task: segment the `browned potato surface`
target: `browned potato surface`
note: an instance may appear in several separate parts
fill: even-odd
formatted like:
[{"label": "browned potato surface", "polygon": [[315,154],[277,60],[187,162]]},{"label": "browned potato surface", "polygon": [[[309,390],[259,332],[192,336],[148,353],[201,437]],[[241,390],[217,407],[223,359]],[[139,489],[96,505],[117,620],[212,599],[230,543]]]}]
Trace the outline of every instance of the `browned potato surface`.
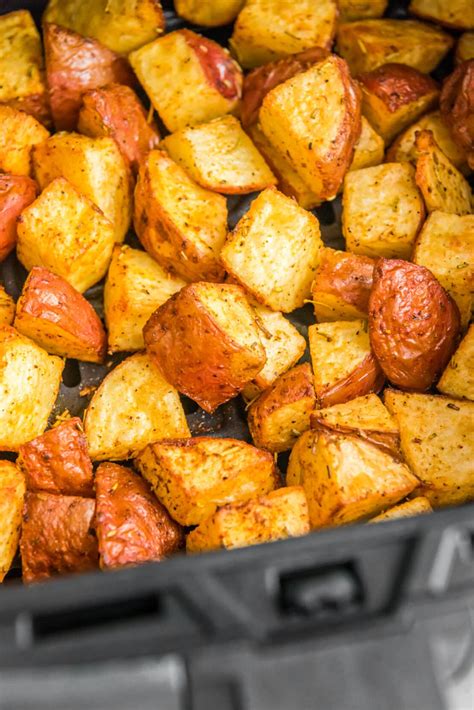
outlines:
[{"label": "browned potato surface", "polygon": [[465,151],[470,168],[474,170],[474,57],[464,62],[444,81],[440,99],[441,114],[451,130],[454,139],[460,148]]},{"label": "browned potato surface", "polygon": [[456,53],[455,57],[457,65],[465,61],[474,58],[474,31],[472,32],[466,32],[461,35],[458,40],[456,48]]},{"label": "browned potato surface", "polygon": [[474,324],[472,324],[450,361],[439,381],[437,385],[438,390],[444,394],[454,397],[464,398],[474,400]]},{"label": "browned potato surface", "polygon": [[402,503],[371,519],[369,523],[383,522],[384,521],[409,517],[416,515],[430,513],[433,509],[428,499],[422,496],[418,496],[404,503]]},{"label": "browned potato surface", "polygon": [[0,262],[4,260],[15,247],[17,240],[17,219],[23,210],[34,201],[37,194],[37,186],[35,182],[26,176],[14,175],[6,175],[0,175]]},{"label": "browned potato surface", "polygon": [[411,0],[409,7],[410,12],[423,19],[455,29],[474,29],[474,6],[471,0]]},{"label": "browned potato surface", "polygon": [[31,176],[31,154],[33,146],[47,139],[50,135],[48,130],[37,120],[31,115],[7,105],[0,104],[0,171],[20,176]]},{"label": "browned potato surface", "polygon": [[219,0],[211,2],[202,2],[202,0],[175,0],[174,6],[176,11],[179,16],[194,24],[209,27],[214,27],[230,23],[237,15],[241,9],[245,0]]},{"label": "browned potato surface", "polygon": [[2,583],[9,570],[16,553],[20,537],[21,523],[25,492],[25,481],[24,477],[15,464],[1,459],[0,464],[0,584]]},{"label": "browned potato surface", "polygon": [[10,325],[13,323],[15,312],[15,303],[11,296],[5,291],[4,287],[0,285],[0,325]]},{"label": "browned potato surface", "polygon": [[374,18],[381,17],[384,13],[388,5],[388,0],[339,0],[340,22],[349,22],[366,18]]},{"label": "browned potato surface", "polygon": [[350,171],[358,170],[364,168],[379,165],[384,159],[385,146],[383,138],[377,133],[364,116],[361,117],[361,132],[358,139],[355,144],[353,158],[349,168]]}]

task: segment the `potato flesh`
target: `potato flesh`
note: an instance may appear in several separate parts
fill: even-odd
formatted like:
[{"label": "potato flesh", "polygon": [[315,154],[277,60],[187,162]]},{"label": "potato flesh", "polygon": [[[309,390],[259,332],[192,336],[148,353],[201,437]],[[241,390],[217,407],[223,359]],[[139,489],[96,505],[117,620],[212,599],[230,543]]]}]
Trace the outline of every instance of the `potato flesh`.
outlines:
[{"label": "potato flesh", "polygon": [[11,325],[13,321],[15,312],[15,303],[9,294],[5,290],[0,284],[0,326],[7,325]]},{"label": "potato flesh", "polygon": [[458,64],[468,60],[474,58],[474,32],[466,32],[461,35],[458,41],[456,49],[456,61]]},{"label": "potato flesh", "polygon": [[200,0],[175,0],[175,8],[178,15],[195,24],[210,27],[214,27],[224,25],[230,23],[237,15],[242,7],[244,0],[219,0],[218,2],[204,3]]},{"label": "potato flesh", "polygon": [[6,105],[0,105],[0,170],[6,173],[28,176],[31,174],[31,153],[33,146],[47,139],[50,135],[46,128],[32,116]]},{"label": "potato flesh", "polygon": [[331,428],[349,428],[355,431],[361,429],[389,434],[397,436],[399,432],[397,424],[377,395],[370,394],[352,400],[348,402],[321,409],[315,411],[313,419],[322,425]]},{"label": "potato flesh", "polygon": [[377,132],[366,118],[362,115],[361,120],[361,132],[359,138],[355,144],[353,158],[348,171],[353,171],[368,167],[376,166],[383,162],[385,145],[382,137]]},{"label": "potato flesh", "polygon": [[437,389],[444,394],[454,397],[465,398],[470,400],[474,400],[474,323],[470,327],[440,379],[437,385]]},{"label": "potato flesh", "polygon": [[321,392],[335,383],[346,378],[357,366],[361,364],[370,352],[369,336],[367,330],[367,322],[361,319],[352,321],[340,321],[311,325],[308,329],[308,333],[314,376],[316,393]]},{"label": "potato flesh", "polygon": [[428,499],[422,496],[419,496],[404,503],[400,504],[373,518],[368,522],[372,523],[381,522],[389,520],[410,517],[415,515],[431,513],[433,509]]},{"label": "potato flesh", "polygon": [[409,11],[423,19],[439,24],[458,29],[474,29],[474,8],[472,0],[411,0]]},{"label": "potato flesh", "polygon": [[20,535],[23,506],[26,488],[24,476],[14,464],[8,461],[0,461],[0,580],[1,584],[10,568],[18,546]]},{"label": "potato flesh", "polygon": [[366,18],[374,18],[381,17],[384,13],[388,4],[388,0],[339,0],[339,7],[340,13],[339,22],[349,22]]}]

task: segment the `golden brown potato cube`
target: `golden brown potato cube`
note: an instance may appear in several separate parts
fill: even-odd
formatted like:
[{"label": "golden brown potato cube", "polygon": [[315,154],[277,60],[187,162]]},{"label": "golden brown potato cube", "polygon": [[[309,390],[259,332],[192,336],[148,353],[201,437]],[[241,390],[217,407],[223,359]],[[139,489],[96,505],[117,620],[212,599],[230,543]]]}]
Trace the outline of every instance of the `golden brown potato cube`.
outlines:
[{"label": "golden brown potato cube", "polygon": [[278,0],[271,2],[267,0],[247,0],[235,23],[233,33],[229,43],[234,54],[241,65],[245,68],[251,68],[317,46],[330,49],[335,32],[338,10],[336,0],[301,0],[297,3],[291,3],[286,0]]},{"label": "golden brown potato cube", "polygon": [[443,31],[428,24],[414,20],[386,19],[368,19],[339,25],[337,35],[337,52],[348,62],[352,75],[356,75],[373,70],[389,62],[408,65],[425,73],[430,73],[439,63],[454,43],[453,38]]},{"label": "golden brown potato cube", "polygon": [[18,333],[13,327],[0,325],[0,451],[17,451],[22,444],[43,433],[45,429],[59,390],[64,363],[62,359],[50,355],[28,338]]},{"label": "golden brown potato cube", "polygon": [[353,158],[349,168],[350,171],[358,170],[367,167],[378,165],[383,162],[385,149],[384,140],[374,129],[366,118],[362,115],[361,122],[361,132],[359,137],[355,144]]},{"label": "golden brown potato cube", "polygon": [[335,197],[353,158],[354,147],[361,131],[360,108],[360,91],[350,76],[347,63],[333,54],[329,57],[271,90],[264,98],[259,115],[261,128],[270,143],[287,156],[293,167],[318,197],[320,202]]},{"label": "golden brown potato cube", "polygon": [[144,348],[143,327],[154,311],[174,294],[187,284],[183,280],[166,272],[160,265],[145,252],[125,245],[117,246],[114,249],[104,288],[104,313],[108,334],[108,346],[109,352],[140,350]]},{"label": "golden brown potato cube", "polygon": [[393,507],[368,521],[370,523],[375,523],[390,520],[404,518],[422,514],[426,514],[433,511],[432,507],[428,499],[422,496],[418,496],[412,499]]},{"label": "golden brown potato cube", "polygon": [[61,132],[56,134],[40,145],[35,146],[33,153],[34,176],[43,190],[55,178],[64,177],[80,192],[96,204],[113,224],[115,233],[115,241],[122,242],[130,225],[132,208],[132,188],[129,170],[113,139],[107,137],[99,138],[91,138],[77,134]]},{"label": "golden brown potato cube", "polygon": [[64,278],[72,286],[81,293],[99,281],[106,273],[110,260],[114,244],[114,233],[113,226],[96,205],[63,178],[58,178],[49,184],[35,201],[23,211],[18,221],[18,232],[17,255],[22,264],[29,270],[36,266],[41,266]]},{"label": "golden brown potato cube", "polygon": [[399,425],[400,431],[402,452],[409,466],[421,481],[416,493],[427,497],[433,507],[456,505],[473,500],[474,496],[474,402],[463,401],[442,396],[403,392],[387,389],[384,396],[385,404]]},{"label": "golden brown potato cube", "polygon": [[180,29],[154,41],[129,55],[129,60],[138,78],[167,129],[171,131],[177,131],[187,126],[202,123],[236,110],[239,104],[242,90],[242,70],[231,58],[227,50],[211,40],[187,29]]},{"label": "golden brown potato cube", "polygon": [[248,424],[255,446],[274,452],[280,452],[290,449],[301,434],[310,427],[310,415],[314,408],[316,403],[311,367],[307,362],[290,370],[282,375],[251,404],[248,413]]},{"label": "golden brown potato cube", "polygon": [[310,294],[311,283],[319,261],[319,254],[322,244],[318,220],[315,216],[298,206],[295,201],[274,189],[267,189],[258,196],[230,234],[221,252],[221,260],[229,274],[241,284],[261,303],[274,310],[288,313],[303,305]]},{"label": "golden brown potato cube", "polygon": [[346,175],[344,182],[342,228],[348,251],[372,257],[380,257],[409,259],[416,237],[424,221],[425,211],[422,197],[415,181],[415,171],[410,164],[387,163],[380,165],[351,172]]},{"label": "golden brown potato cube", "polygon": [[187,536],[186,548],[188,553],[196,553],[219,549],[231,549],[304,535],[310,532],[308,506],[303,488],[299,486],[281,488],[246,503],[229,504],[219,508],[211,517],[205,520]]},{"label": "golden brown potato cube", "polygon": [[144,478],[151,484],[158,498],[165,506],[172,517],[182,525],[197,525],[214,513],[218,507],[231,503],[244,502],[273,490],[277,484],[277,476],[272,454],[258,449],[242,441],[228,438],[195,437],[196,438],[159,441],[148,446],[141,452],[135,462]]},{"label": "golden brown potato cube", "polygon": [[50,135],[47,129],[31,115],[7,105],[0,105],[0,171],[21,176],[29,176],[31,172],[31,154],[33,146],[47,139]]},{"label": "golden brown potato cube", "polygon": [[470,213],[472,208],[472,193],[468,182],[454,166],[438,146],[430,130],[424,130],[416,135],[415,144],[417,153],[416,174],[416,182],[423,195],[428,213],[437,210],[449,213],[461,215],[466,215]]},{"label": "golden brown potato cube", "polygon": [[5,291],[4,287],[0,285],[0,326],[7,325],[11,325],[13,321],[15,313],[15,303],[11,296]]},{"label": "golden brown potato cube", "polygon": [[339,0],[340,22],[350,22],[361,19],[368,18],[374,18],[381,17],[384,13],[388,4],[388,0]]},{"label": "golden brown potato cube", "polygon": [[211,2],[202,2],[202,0],[175,0],[174,6],[178,15],[191,23],[208,27],[215,27],[228,24],[234,20],[244,4],[244,0],[219,0]]},{"label": "golden brown potato cube", "polygon": [[22,514],[26,487],[24,475],[19,470],[16,465],[8,461],[0,460],[0,467],[0,579],[2,583],[9,570],[16,553],[20,537]]},{"label": "golden brown potato cube", "polygon": [[183,409],[177,391],[163,379],[159,371],[145,353],[137,353],[123,361],[108,374],[94,394],[86,411],[84,424],[90,455],[93,460],[124,460],[134,456],[149,443],[166,437],[189,436],[189,431]]},{"label": "golden brown potato cube", "polygon": [[0,262],[4,260],[16,246],[17,240],[17,220],[23,210],[34,201],[37,195],[37,185],[30,177],[18,175],[0,174]]},{"label": "golden brown potato cube", "polygon": [[472,324],[458,348],[452,357],[447,367],[441,377],[437,385],[438,390],[444,394],[454,397],[464,398],[474,400],[474,324]]},{"label": "golden brown potato cube", "polygon": [[183,167],[193,180],[205,188],[225,194],[243,194],[264,189],[277,183],[275,177],[251,140],[243,130],[238,120],[232,116],[225,116],[193,127],[188,127],[170,135],[163,140],[161,145],[165,148],[173,160]]},{"label": "golden brown potato cube", "polygon": [[399,64],[389,63],[371,71],[361,74],[358,78],[362,91],[362,112],[377,132],[388,143],[422,114],[433,108],[439,98],[439,88],[435,81],[427,75],[410,66]]},{"label": "golden brown potato cube", "polygon": [[212,412],[221,404],[236,396],[260,372],[266,361],[266,357],[254,311],[249,304],[242,289],[238,285],[197,282],[182,289],[156,310],[145,326],[143,333],[147,351],[166,379],[180,392],[192,398],[206,411]]},{"label": "golden brown potato cube", "polygon": [[308,332],[316,396],[321,407],[325,407],[346,402],[357,397],[379,391],[384,384],[384,376],[370,348],[368,329],[366,320],[324,322],[310,326]]},{"label": "golden brown potato cube", "polygon": [[409,11],[413,14],[423,19],[455,29],[474,29],[474,6],[471,0],[411,0],[409,7]]},{"label": "golden brown potato cube", "polygon": [[163,151],[154,150],[147,155],[140,169],[135,193],[134,214],[134,225],[136,233],[147,252],[165,269],[170,270],[189,281],[203,280],[218,281],[224,277],[224,271],[218,257],[227,232],[227,207],[225,198],[202,188],[189,177],[186,172]]},{"label": "golden brown potato cube", "polygon": [[457,43],[455,57],[457,65],[463,62],[474,58],[474,32],[464,32],[460,37]]}]

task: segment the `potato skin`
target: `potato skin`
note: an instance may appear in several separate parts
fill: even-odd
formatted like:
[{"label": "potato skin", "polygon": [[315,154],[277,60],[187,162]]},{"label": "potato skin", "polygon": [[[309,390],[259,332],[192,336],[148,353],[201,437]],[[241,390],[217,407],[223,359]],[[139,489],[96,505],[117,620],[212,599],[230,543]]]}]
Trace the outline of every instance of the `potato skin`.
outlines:
[{"label": "potato skin", "polygon": [[37,186],[35,182],[28,177],[2,174],[0,177],[0,262],[4,260],[15,247],[17,239],[17,229],[16,222],[23,209],[35,200],[37,193]]},{"label": "potato skin", "polygon": [[242,74],[239,65],[235,63],[221,45],[205,37],[186,29],[183,29],[179,31],[185,39],[188,45],[195,53],[199,61],[208,83],[211,86],[224,98],[232,102],[236,101],[241,97],[242,89]]},{"label": "potato skin", "polygon": [[440,98],[441,115],[450,128],[455,141],[462,150],[466,151],[469,167],[474,170],[474,58],[461,63],[450,76],[444,81]]},{"label": "potato skin", "polygon": [[145,480],[128,468],[112,463],[103,463],[98,467],[95,478],[95,486],[97,497],[96,525],[101,568],[113,568],[153,561],[159,561],[176,551],[183,544],[183,536],[181,526],[170,518],[167,511],[152,492]]},{"label": "potato skin", "polygon": [[338,381],[323,391],[318,393],[318,401],[320,407],[328,407],[337,404],[343,403],[355,398],[372,392],[377,393],[382,389],[385,381],[385,377],[373,353],[369,353],[346,378]]},{"label": "potato skin", "polygon": [[429,389],[445,368],[455,348],[460,328],[459,311],[455,303],[429,271],[423,267],[401,260],[379,259],[374,270],[374,283],[369,302],[369,331],[371,346],[381,367],[390,381],[401,388],[422,391]]}]

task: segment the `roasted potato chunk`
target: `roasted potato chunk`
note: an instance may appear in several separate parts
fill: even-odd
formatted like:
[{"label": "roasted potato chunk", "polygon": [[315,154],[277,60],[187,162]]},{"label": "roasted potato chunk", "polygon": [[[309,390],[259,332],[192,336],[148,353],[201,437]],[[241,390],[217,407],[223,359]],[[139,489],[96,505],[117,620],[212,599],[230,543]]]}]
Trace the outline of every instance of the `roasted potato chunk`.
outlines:
[{"label": "roasted potato chunk", "polygon": [[377,133],[364,116],[361,117],[361,132],[358,139],[355,144],[353,158],[349,168],[350,171],[353,171],[372,166],[378,165],[383,162],[384,154],[384,139]]},{"label": "roasted potato chunk", "polygon": [[13,323],[15,311],[15,303],[11,296],[6,292],[4,288],[0,284],[0,326],[6,325],[10,325]]},{"label": "roasted potato chunk", "polygon": [[0,467],[0,583],[3,581],[10,568],[16,553],[20,537],[22,515],[25,493],[25,481],[24,477],[15,464],[1,459]]},{"label": "roasted potato chunk", "polygon": [[81,293],[100,280],[106,273],[110,260],[114,244],[114,231],[113,226],[97,206],[77,190],[65,178],[58,178],[50,183],[33,203],[23,211],[18,221],[17,257],[28,271],[35,266],[40,266],[53,272],[64,279],[74,288]]},{"label": "roasted potato chunk", "polygon": [[219,0],[216,2],[203,2],[200,0],[175,0],[174,6],[177,13],[180,17],[194,24],[209,27],[215,27],[228,24],[234,20],[244,4],[244,0]]},{"label": "roasted potato chunk", "polygon": [[187,536],[186,548],[188,553],[195,553],[218,549],[231,549],[304,535],[310,532],[308,507],[304,490],[299,486],[281,488],[246,503],[229,504],[219,508],[211,517],[205,520]]},{"label": "roasted potato chunk", "polygon": [[389,380],[397,387],[422,391],[429,389],[445,368],[455,348],[460,328],[460,316],[456,304],[428,269],[406,261],[380,259],[374,270],[374,281],[369,303],[369,325],[370,343],[380,366]]},{"label": "roasted potato chunk", "polygon": [[424,203],[415,181],[415,171],[410,164],[387,163],[380,165],[351,172],[346,175],[344,182],[342,228],[348,251],[372,257],[381,257],[409,259],[418,232],[422,225],[425,215]]},{"label": "roasted potato chunk", "polygon": [[339,0],[340,20],[342,22],[349,22],[361,19],[382,17],[388,5],[388,0]]},{"label": "roasted potato chunk", "polygon": [[88,362],[102,362],[106,352],[106,335],[101,321],[91,304],[64,279],[41,267],[34,267],[28,276],[17,304],[14,326],[19,332],[31,339],[51,354]]},{"label": "roasted potato chunk", "polygon": [[19,447],[19,452],[17,464],[25,475],[28,491],[45,491],[50,493],[89,497],[93,497],[93,472],[92,463],[88,453],[87,441],[83,431],[81,419],[75,417],[62,422],[58,425]]},{"label": "roasted potato chunk", "polygon": [[438,390],[444,394],[467,399],[474,400],[474,324],[472,324],[458,348],[453,355],[448,365],[440,379],[437,385]]},{"label": "roasted potato chunk", "polygon": [[33,146],[47,139],[50,135],[48,130],[37,120],[31,115],[7,105],[0,104],[0,171],[19,176],[31,176],[31,154]]},{"label": "roasted potato chunk", "polygon": [[315,392],[320,407],[326,407],[345,402],[356,397],[379,391],[384,383],[384,376],[370,348],[367,324],[366,320],[354,320],[352,321],[338,321],[313,325],[308,328],[308,334],[314,377]]},{"label": "roasted potato chunk", "polygon": [[177,131],[187,126],[205,122],[235,110],[239,104],[242,88],[242,73],[240,68],[230,57],[225,49],[213,41],[187,29],[182,29],[166,35],[130,54],[129,59],[132,66],[158,114],[169,131]]},{"label": "roasted potato chunk", "polygon": [[17,219],[23,210],[35,200],[37,193],[37,187],[35,182],[26,176],[12,175],[0,175],[0,262],[4,260],[15,247],[17,240]]},{"label": "roasted potato chunk", "polygon": [[142,478],[128,468],[111,463],[103,463],[98,467],[95,478],[95,485],[97,496],[96,525],[101,567],[105,569],[134,565],[150,561],[159,561],[170,555],[180,547],[184,539],[180,526],[173,520]]},{"label": "roasted potato chunk", "polygon": [[122,460],[133,457],[150,442],[167,437],[180,436],[190,436],[183,409],[177,392],[162,376],[145,353],[138,353],[123,361],[108,374],[94,394],[85,414],[84,425],[91,457],[94,461],[111,459]]},{"label": "roasted potato chunk", "polygon": [[165,152],[154,150],[147,155],[140,169],[135,193],[134,214],[135,231],[144,247],[163,268],[170,270],[187,280],[205,279],[217,282],[223,278],[224,272],[219,260],[219,254],[227,232],[227,207],[225,198],[206,190],[195,183],[180,166],[175,163]]},{"label": "roasted potato chunk", "polygon": [[64,363],[62,359],[49,355],[41,348],[29,339],[21,335],[14,328],[0,325],[0,451],[17,451],[21,445],[44,432],[59,390]]},{"label": "roasted potato chunk", "polygon": [[280,452],[290,449],[301,434],[310,427],[310,415],[316,404],[311,367],[308,363],[304,363],[283,374],[251,404],[248,414],[248,424],[255,446],[274,452]]},{"label": "roasted potato chunk", "polygon": [[74,496],[56,495],[44,492],[26,493],[26,501],[24,510],[20,546],[22,561],[23,582],[27,583],[38,582],[57,575],[90,571],[98,567],[98,553],[96,536],[93,528],[95,508],[95,500]]},{"label": "roasted potato chunk", "polygon": [[463,62],[474,58],[474,32],[464,32],[459,38],[456,47],[456,52],[455,57],[457,65]]},{"label": "roasted potato chunk", "polygon": [[189,439],[166,440],[149,445],[141,452],[135,462],[143,476],[150,482],[158,498],[166,507],[171,516],[182,525],[197,525],[210,516],[223,504],[244,502],[267,493],[276,487],[277,477],[272,454],[258,449],[242,441],[228,438],[197,437]]},{"label": "roasted potato chunk", "polygon": [[416,493],[427,497],[433,507],[461,504],[474,499],[474,403],[440,396],[398,392],[394,390],[385,390],[385,404],[398,423],[400,430],[402,452],[409,466],[421,481]]},{"label": "roasted potato chunk", "polygon": [[411,0],[409,7],[409,11],[413,14],[423,19],[455,29],[474,29],[474,7],[471,0]]},{"label": "roasted potato chunk", "polygon": [[310,294],[311,283],[319,261],[319,254],[322,244],[318,220],[315,216],[300,207],[291,199],[274,189],[267,189],[258,196],[230,234],[221,252],[221,260],[229,274],[238,281],[261,303],[274,310],[287,313],[304,305],[305,300]]},{"label": "roasted potato chunk", "polygon": [[143,333],[147,351],[154,363],[159,367],[167,381],[174,385],[178,391],[192,398],[206,411],[212,412],[221,404],[236,396],[261,370],[265,363],[266,358],[254,312],[240,287],[232,284],[218,284],[199,282],[185,287],[157,309],[145,325]]},{"label": "roasted potato chunk", "polygon": [[416,515],[425,514],[432,512],[432,507],[428,499],[423,496],[419,496],[393,507],[368,521],[370,523],[374,523],[409,517]]},{"label": "roasted potato chunk", "polygon": [[264,98],[259,115],[261,127],[269,142],[287,156],[294,168],[321,201],[334,198],[353,159],[354,147],[361,131],[360,108],[360,90],[351,78],[346,62],[331,54],[328,58],[271,90]]},{"label": "roasted potato chunk", "polygon": [[108,334],[108,346],[109,352],[140,350],[144,348],[143,327],[154,311],[174,294],[186,285],[183,280],[166,272],[160,265],[145,252],[125,246],[117,246],[114,249],[104,288],[104,313]]},{"label": "roasted potato chunk", "polygon": [[337,51],[348,63],[352,74],[356,75],[373,70],[389,62],[408,65],[424,73],[430,73],[439,63],[454,43],[453,38],[443,31],[428,24],[414,20],[384,19],[368,19],[339,25],[337,35]]},{"label": "roasted potato chunk", "polygon": [[463,63],[444,81],[440,99],[441,115],[450,128],[453,138],[458,145],[466,154],[470,169],[474,170],[474,58]]}]

